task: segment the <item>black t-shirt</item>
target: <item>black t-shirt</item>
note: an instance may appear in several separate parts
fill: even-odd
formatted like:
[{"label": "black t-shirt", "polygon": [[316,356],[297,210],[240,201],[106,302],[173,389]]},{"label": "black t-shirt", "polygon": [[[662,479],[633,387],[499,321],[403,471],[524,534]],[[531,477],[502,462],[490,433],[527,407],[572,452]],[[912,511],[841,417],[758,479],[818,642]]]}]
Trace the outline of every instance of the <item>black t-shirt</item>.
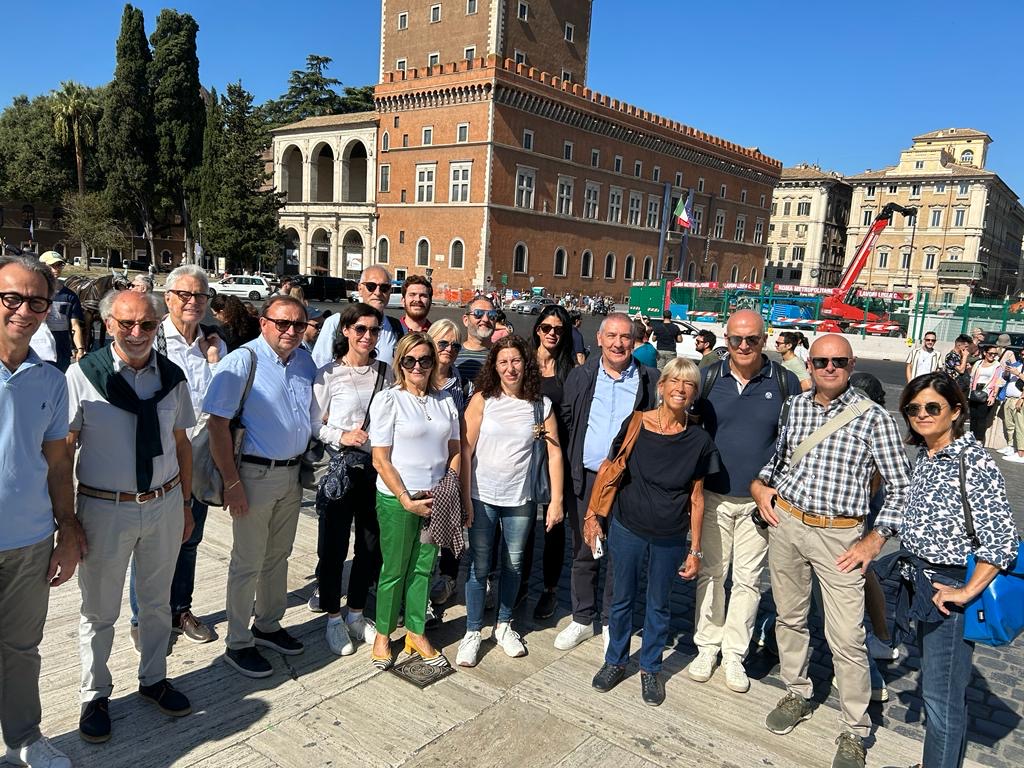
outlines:
[{"label": "black t-shirt", "polygon": [[[557,376],[541,377],[540,393],[551,401],[558,425],[558,437],[563,453],[567,450],[569,438],[569,429],[568,424],[564,423],[560,415],[560,408],[563,398],[563,383],[558,380]],[[568,461],[563,463],[568,471]]]},{"label": "black t-shirt", "polygon": [[652,538],[684,537],[689,531],[690,497],[694,481],[719,470],[718,451],[707,432],[698,427],[691,426],[677,435],[662,435],[642,428],[627,462],[627,467],[615,501],[613,514],[616,520],[637,535]]},{"label": "black t-shirt", "polygon": [[674,322],[664,320],[654,324],[652,330],[656,344],[657,350],[662,351],[675,352],[676,348],[677,338],[681,333],[678,326]]}]

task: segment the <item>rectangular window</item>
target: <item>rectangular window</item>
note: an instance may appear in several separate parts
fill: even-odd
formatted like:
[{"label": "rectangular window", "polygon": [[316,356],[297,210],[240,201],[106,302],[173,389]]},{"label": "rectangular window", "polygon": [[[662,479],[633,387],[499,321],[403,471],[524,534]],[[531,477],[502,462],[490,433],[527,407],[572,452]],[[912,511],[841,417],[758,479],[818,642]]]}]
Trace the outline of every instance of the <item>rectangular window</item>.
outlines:
[{"label": "rectangular window", "polygon": [[435,23],[440,22],[441,18],[441,4],[436,4],[431,6],[430,11],[430,23]]},{"label": "rectangular window", "polygon": [[534,195],[536,171],[532,169],[520,168],[517,170],[516,193],[516,207],[531,209],[534,207]]},{"label": "rectangular window", "polygon": [[612,186],[609,190],[608,215],[608,221],[614,223],[621,223],[621,218],[623,198],[623,189]]},{"label": "rectangular window", "polygon": [[969,191],[969,182],[961,182],[958,186],[958,191],[957,193],[958,197],[963,196],[967,196]]},{"label": "rectangular window", "polygon": [[925,270],[932,270],[935,268],[935,264],[936,256],[934,252],[930,252],[925,255]]},{"label": "rectangular window", "polygon": [[780,264],[785,261],[786,257],[787,247],[785,246],[779,246],[778,261]]},{"label": "rectangular window", "polygon": [[591,163],[592,167],[600,167],[600,151],[597,149],[592,149],[591,156]]},{"label": "rectangular window", "polygon": [[567,42],[574,42],[575,27],[573,24],[566,22],[564,28],[564,37]]},{"label": "rectangular window", "polygon": [[704,208],[699,206],[694,208],[693,235],[700,235],[702,231],[702,225]]},{"label": "rectangular window", "polygon": [[449,199],[450,202],[469,202],[470,195],[471,163],[467,162],[451,163],[451,181]]},{"label": "rectangular window", "polygon": [[742,203],[746,203],[747,201],[747,192],[746,188],[741,190],[740,198],[740,202]]},{"label": "rectangular window", "polygon": [[638,178],[642,176],[642,161],[636,160],[634,164],[634,176]]},{"label": "rectangular window", "polygon": [[661,170],[659,166],[654,166],[652,170],[652,181],[656,182],[660,182],[660,176]]},{"label": "rectangular window", "polygon": [[458,125],[457,124],[457,128],[456,143],[464,143],[468,142],[469,123],[463,123]]},{"label": "rectangular window", "polygon": [[518,9],[517,14],[519,19],[525,22],[529,20],[529,3],[524,0],[520,0],[518,3]]},{"label": "rectangular window", "polygon": [[682,172],[676,172],[674,179],[674,186],[678,187],[682,187],[683,181],[683,176]]},{"label": "rectangular window", "polygon": [[573,74],[570,70],[562,69],[561,72],[561,81],[566,82],[573,83]]},{"label": "rectangular window", "polygon": [[805,247],[801,246],[794,246],[792,254],[792,260],[796,262],[802,262],[805,256],[806,251]]},{"label": "rectangular window", "polygon": [[409,147],[409,135],[407,134],[403,134],[402,139],[402,144],[403,148],[405,148]]},{"label": "rectangular window", "polygon": [[408,28],[408,12],[402,12],[398,14],[398,30],[404,30]]},{"label": "rectangular window", "polygon": [[514,52],[514,60],[517,65],[520,64],[526,65],[526,53],[517,49]]},{"label": "rectangular window", "polygon": [[938,194],[945,193],[945,182],[936,182],[934,185],[934,192]]},{"label": "rectangular window", "polygon": [[432,126],[427,126],[422,129],[422,145],[427,146],[432,144]]},{"label": "rectangular window", "polygon": [[397,114],[394,118],[393,123],[394,128],[398,128],[400,124],[400,118]]},{"label": "rectangular window", "polygon": [[874,219],[874,211],[871,209],[864,209],[862,216],[862,225],[866,226],[870,226]]},{"label": "rectangular window", "polygon": [[703,193],[705,189],[705,185],[704,178],[700,177],[698,180],[698,186],[697,190],[699,193]]},{"label": "rectangular window", "polygon": [[757,219],[755,223],[754,234],[754,243],[760,245],[763,241],[763,232],[764,224],[763,220]]},{"label": "rectangular window", "polygon": [[585,187],[584,210],[584,218],[591,219],[597,219],[599,208],[599,187],[595,184],[588,182]]},{"label": "rectangular window", "polygon": [[622,156],[616,155],[613,162],[613,170],[617,173],[622,173],[623,160]]},{"label": "rectangular window", "polygon": [[874,198],[876,194],[876,185],[868,185],[866,189],[866,197],[870,198]]},{"label": "rectangular window", "polygon": [[572,215],[573,180],[567,177],[559,177],[557,189],[557,213],[561,215]]},{"label": "rectangular window", "polygon": [[725,211],[717,211],[715,215],[714,238],[717,239],[722,239],[724,235],[726,219]]},{"label": "rectangular window", "polygon": [[777,209],[778,203],[773,201],[771,208],[771,213],[772,217],[777,215]]},{"label": "rectangular window", "polygon": [[466,14],[471,15],[477,13],[477,0],[467,0],[467,7]]},{"label": "rectangular window", "polygon": [[783,207],[783,215],[788,217],[791,213],[791,202],[785,201]]},{"label": "rectangular window", "polygon": [[911,263],[911,252],[903,252],[901,255],[901,269],[907,270],[910,269]]},{"label": "rectangular window", "polygon": [[766,196],[762,193],[759,198],[759,207],[763,209],[765,206],[766,200]]},{"label": "rectangular window", "polygon": [[924,167],[924,161],[922,160],[917,160],[919,161],[915,161],[915,169],[923,169]]},{"label": "rectangular window", "polygon": [[390,165],[385,164],[379,167],[379,192],[390,192]]},{"label": "rectangular window", "polygon": [[965,220],[965,209],[956,209],[954,216],[954,227],[963,227]]},{"label": "rectangular window", "polygon": [[930,222],[930,226],[934,228],[941,227],[942,215],[942,209],[934,209],[931,211]]},{"label": "rectangular window", "polygon": [[880,251],[878,255],[878,268],[887,268],[888,256],[888,251]]},{"label": "rectangular window", "polygon": [[434,200],[434,186],[436,165],[431,164],[429,165],[417,165],[417,176],[416,199],[416,203],[432,203]]},{"label": "rectangular window", "polygon": [[523,150],[532,151],[534,147],[534,131],[525,128],[523,132],[522,142]]},{"label": "rectangular window", "polygon": [[435,52],[428,55],[428,66],[431,67],[438,66],[440,62],[440,54],[437,52]]},{"label": "rectangular window", "polygon": [[911,198],[920,197],[921,193],[921,184],[912,184],[911,189],[910,196]]},{"label": "rectangular window", "polygon": [[891,184],[889,185],[888,186],[888,193],[892,195],[893,195],[897,194],[898,190],[898,186],[895,184]]},{"label": "rectangular window", "polygon": [[475,52],[476,54],[475,46],[469,46],[464,49],[464,60],[471,60],[475,58]]},{"label": "rectangular window", "polygon": [[789,222],[782,222],[781,227],[780,233],[782,237],[788,237],[789,233]]},{"label": "rectangular window", "polygon": [[809,216],[810,214],[811,202],[798,202],[797,211],[797,216]]},{"label": "rectangular window", "polygon": [[563,146],[563,159],[568,161],[572,161],[573,157],[574,143],[571,141],[564,141]]},{"label": "rectangular window", "polygon": [[745,218],[742,216],[738,216],[736,221],[734,235],[734,240],[737,242],[743,242],[745,235]]},{"label": "rectangular window", "polygon": [[642,194],[630,192],[627,223],[631,226],[640,226],[642,202]]},{"label": "rectangular window", "polygon": [[656,229],[659,227],[659,222],[658,217],[660,206],[660,199],[651,196],[648,200],[646,222],[647,228]]},{"label": "rectangular window", "polygon": [[399,71],[405,72],[407,68],[407,60],[403,58],[396,61],[396,70]]},{"label": "rectangular window", "polygon": [[[406,203],[407,201],[407,192],[404,188],[400,192],[400,202],[402,203]],[[404,242],[404,240],[400,240],[400,242]]]},{"label": "rectangular window", "polygon": [[724,183],[720,187],[720,197],[725,198],[727,197],[727,187]]},{"label": "rectangular window", "polygon": [[913,228],[916,224],[916,215],[910,216],[904,216],[904,226],[906,227]]}]

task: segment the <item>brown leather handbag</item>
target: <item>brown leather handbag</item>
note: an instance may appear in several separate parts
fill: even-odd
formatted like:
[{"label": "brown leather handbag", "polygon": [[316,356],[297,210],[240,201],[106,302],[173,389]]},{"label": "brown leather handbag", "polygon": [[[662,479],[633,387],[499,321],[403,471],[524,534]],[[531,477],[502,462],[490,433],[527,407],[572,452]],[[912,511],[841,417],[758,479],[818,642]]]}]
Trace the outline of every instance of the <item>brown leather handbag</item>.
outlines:
[{"label": "brown leather handbag", "polygon": [[616,454],[611,460],[605,459],[600,466],[594,484],[586,517],[607,517],[610,513],[626,467],[627,461],[639,434],[642,425],[643,415],[642,411],[635,411],[628,424],[622,444]]}]

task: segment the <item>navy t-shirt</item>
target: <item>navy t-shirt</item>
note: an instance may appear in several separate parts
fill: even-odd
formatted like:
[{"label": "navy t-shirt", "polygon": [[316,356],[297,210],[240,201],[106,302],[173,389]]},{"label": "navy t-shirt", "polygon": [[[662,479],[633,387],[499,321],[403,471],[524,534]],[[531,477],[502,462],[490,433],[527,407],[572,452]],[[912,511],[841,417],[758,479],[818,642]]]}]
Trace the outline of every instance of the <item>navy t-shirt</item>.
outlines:
[{"label": "navy t-shirt", "polygon": [[676,352],[677,337],[681,334],[679,327],[673,322],[663,320],[652,325],[652,331],[658,351]]}]

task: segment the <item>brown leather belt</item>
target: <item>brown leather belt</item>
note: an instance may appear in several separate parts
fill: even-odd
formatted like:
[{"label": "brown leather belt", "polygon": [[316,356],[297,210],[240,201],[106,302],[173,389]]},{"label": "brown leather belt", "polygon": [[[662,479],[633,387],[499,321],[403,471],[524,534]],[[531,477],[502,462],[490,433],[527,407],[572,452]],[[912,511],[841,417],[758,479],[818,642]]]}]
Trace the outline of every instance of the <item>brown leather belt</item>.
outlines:
[{"label": "brown leather belt", "polygon": [[159,488],[140,493],[126,492],[114,492],[90,487],[79,483],[78,488],[78,493],[85,496],[109,501],[130,502],[141,504],[166,496],[167,493],[180,484],[180,474],[176,476]]},{"label": "brown leather belt", "polygon": [[842,517],[824,516],[806,512],[776,495],[775,500],[775,507],[788,513],[806,525],[818,528],[825,528],[846,529],[855,527],[863,522],[864,517]]}]

